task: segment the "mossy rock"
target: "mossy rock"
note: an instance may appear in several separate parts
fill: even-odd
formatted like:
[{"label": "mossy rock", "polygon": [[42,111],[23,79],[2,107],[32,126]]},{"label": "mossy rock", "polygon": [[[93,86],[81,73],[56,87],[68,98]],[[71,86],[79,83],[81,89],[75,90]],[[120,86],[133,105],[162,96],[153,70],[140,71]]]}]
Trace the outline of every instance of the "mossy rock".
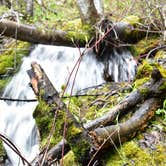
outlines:
[{"label": "mossy rock", "polygon": [[22,60],[23,57],[29,54],[30,48],[30,44],[26,42],[19,41],[16,43],[17,42],[12,42],[6,46],[6,51],[2,52],[0,55],[0,92],[2,92],[7,83],[10,81],[11,76],[12,76],[18,71],[21,64]]},{"label": "mossy rock", "polygon": [[145,77],[150,77],[150,75],[153,69],[153,66],[146,60],[143,61],[143,62],[138,68],[136,76],[136,79],[139,79]]}]

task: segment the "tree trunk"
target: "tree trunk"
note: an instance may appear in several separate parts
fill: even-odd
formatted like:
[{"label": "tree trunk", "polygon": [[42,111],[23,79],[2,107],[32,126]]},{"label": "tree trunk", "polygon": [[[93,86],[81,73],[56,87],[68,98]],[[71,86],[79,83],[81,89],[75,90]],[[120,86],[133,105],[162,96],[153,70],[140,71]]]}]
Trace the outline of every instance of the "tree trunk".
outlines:
[{"label": "tree trunk", "polygon": [[[17,23],[17,22],[6,20],[0,20],[0,34],[5,36],[14,38],[19,40],[26,41],[28,42],[38,44],[36,43],[44,44],[64,46],[73,46],[73,43],[69,34],[66,32],[59,30],[50,31],[42,29],[39,29],[33,26],[22,24]],[[82,47],[84,43],[83,42],[78,40],[78,44]]]},{"label": "tree trunk", "polygon": [[26,10],[28,15],[32,17],[33,16],[34,4],[33,5],[34,1],[35,0],[26,0]]},{"label": "tree trunk", "polygon": [[[86,38],[84,41],[83,38],[79,39],[77,38],[75,39],[75,35],[71,33],[60,30],[52,30],[40,29],[35,27],[31,25],[28,25],[22,24],[12,21],[1,19],[0,22],[0,34],[5,36],[14,38],[19,40],[26,41],[31,43],[40,44],[58,45],[61,46],[74,46],[73,39],[72,41],[73,37],[76,41],[79,46],[85,46],[86,42]],[[120,22],[118,23],[113,24],[113,28],[111,28],[110,33],[105,34],[104,40],[108,41],[107,44],[110,41],[115,40],[115,36],[113,35],[114,36],[110,35],[115,32],[115,30],[118,36],[118,40],[126,42],[131,43],[135,42],[141,39],[146,35],[146,31],[141,33],[138,32],[140,31],[136,31],[132,25],[126,23]],[[101,37],[100,42],[102,39]]]},{"label": "tree trunk", "polygon": [[[80,13],[81,19],[83,24],[95,25],[95,24],[100,17],[99,13],[97,12],[97,8],[95,7],[98,7],[98,9],[102,8],[98,5],[99,6],[95,6],[94,1],[95,0],[76,0],[77,5]],[[102,0],[97,0],[100,1]],[[100,12],[102,11],[101,9]]]}]

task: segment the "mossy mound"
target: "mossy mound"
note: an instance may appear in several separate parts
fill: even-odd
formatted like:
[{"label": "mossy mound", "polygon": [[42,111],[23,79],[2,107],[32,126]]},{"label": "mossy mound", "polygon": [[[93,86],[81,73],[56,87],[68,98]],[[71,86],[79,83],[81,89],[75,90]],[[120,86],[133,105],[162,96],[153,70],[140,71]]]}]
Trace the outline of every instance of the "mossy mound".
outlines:
[{"label": "mossy mound", "polygon": [[117,151],[113,150],[111,153],[111,151],[107,151],[107,153],[105,156],[105,161],[103,161],[104,165],[109,166],[120,166],[124,165],[135,166],[144,166],[142,165],[150,166],[154,166],[159,165],[164,166],[166,162],[165,155],[166,151],[165,149],[166,147],[163,145],[158,144],[155,150],[151,150],[142,148],[138,145],[136,141],[131,141],[124,143]]},{"label": "mossy mound", "polygon": [[21,64],[23,56],[28,55],[30,47],[30,44],[26,42],[17,41],[19,42],[15,43],[17,42],[12,42],[5,47],[5,50],[7,51],[1,52],[0,57],[0,93],[2,93],[3,89],[6,85],[10,79],[18,70]]},{"label": "mossy mound", "polygon": [[[44,101],[40,101],[39,104],[36,109],[33,115],[36,121],[37,125],[37,126],[39,130],[41,141],[41,147],[45,147],[43,146],[47,145],[48,141],[50,142],[50,147],[51,147],[59,142],[62,138],[63,133],[63,129],[64,121],[60,121],[58,118],[63,115],[58,114],[56,118],[55,113],[54,111],[49,111],[55,106],[48,106]],[[52,136],[50,137],[50,133]],[[50,138],[50,140],[49,141],[49,136]],[[55,122],[54,120],[55,117]]]},{"label": "mossy mound", "polygon": [[143,55],[148,53],[151,49],[155,48],[159,43],[160,41],[160,37],[156,36],[149,36],[151,37],[144,38],[132,46],[131,47],[132,54],[135,56],[139,56],[139,54],[142,58],[143,56]]}]

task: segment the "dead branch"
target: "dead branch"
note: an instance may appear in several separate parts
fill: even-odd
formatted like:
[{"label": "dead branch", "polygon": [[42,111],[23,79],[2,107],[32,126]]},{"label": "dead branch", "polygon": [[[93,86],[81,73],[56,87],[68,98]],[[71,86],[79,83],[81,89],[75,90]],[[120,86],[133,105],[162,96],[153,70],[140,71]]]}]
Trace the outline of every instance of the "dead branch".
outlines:
[{"label": "dead branch", "polygon": [[106,148],[113,145],[114,144],[123,142],[136,135],[137,132],[143,129],[147,126],[147,122],[153,117],[156,110],[158,108],[161,106],[161,102],[156,98],[152,98],[147,100],[146,100],[134,114],[130,119],[123,123],[118,123],[120,124],[104,127],[101,128],[101,127],[94,130],[89,133],[91,136],[94,145],[99,148],[102,144],[102,149]]},{"label": "dead branch", "polygon": [[[148,82],[144,84],[141,88],[136,90],[132,92],[122,100],[119,104],[114,107],[107,113],[101,117],[94,120],[84,125],[85,128],[89,131],[101,126],[105,126],[108,125],[114,121],[118,114],[126,113],[129,109],[131,109],[137,105],[139,102],[140,104],[142,100],[143,101],[149,98],[150,97],[156,97],[166,93],[166,87],[164,87],[164,86],[166,79],[163,78],[158,78],[158,75],[159,77],[158,71],[155,75],[153,71],[152,74],[152,79]],[[157,78],[159,79],[158,80],[154,80]],[[161,88],[163,85],[163,89]],[[161,73],[160,76],[161,77]]]}]

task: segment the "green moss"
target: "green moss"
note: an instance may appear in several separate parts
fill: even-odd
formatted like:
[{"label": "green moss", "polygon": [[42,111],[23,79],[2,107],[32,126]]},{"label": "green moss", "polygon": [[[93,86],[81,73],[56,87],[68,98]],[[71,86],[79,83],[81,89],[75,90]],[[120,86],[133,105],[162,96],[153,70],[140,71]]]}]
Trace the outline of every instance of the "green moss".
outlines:
[{"label": "green moss", "polygon": [[17,43],[15,42],[10,43],[6,48],[7,50],[3,52],[1,52],[0,57],[0,88],[0,92],[2,92],[4,88],[10,79],[11,76],[17,72],[20,66],[22,61],[22,57],[27,55],[29,53],[29,49],[30,45],[29,43],[25,42],[18,41]]},{"label": "green moss", "polygon": [[139,23],[141,22],[139,21],[141,21],[139,17],[134,15],[129,15],[131,16],[128,16],[121,20],[123,22],[127,23],[131,25],[135,25]]},{"label": "green moss", "polygon": [[166,147],[159,145],[155,151],[148,151],[147,149],[143,149],[138,146],[134,141],[129,141],[131,142],[124,143],[121,148],[120,147],[118,152],[114,151],[112,152],[110,151],[105,157],[105,165],[108,166],[120,166],[124,165],[135,166],[141,166],[145,165],[150,166],[154,166],[159,165],[164,166],[165,161],[166,163],[165,154],[165,148]]},{"label": "green moss", "polygon": [[71,151],[70,151],[64,156],[63,161],[63,165],[66,166],[78,166],[79,165],[76,161],[76,159],[73,152]]},{"label": "green moss", "polygon": [[0,8],[0,13],[1,17],[7,10],[8,12],[8,8],[4,5],[1,5]]},{"label": "green moss", "polygon": [[[0,54],[0,75],[3,75],[7,73],[8,72],[10,72],[12,74],[16,72],[19,67],[20,66],[22,57],[28,54],[29,52],[29,50],[30,44],[26,42],[22,42],[20,41],[16,43],[15,42],[9,45],[6,51]],[[16,66],[18,68],[13,68]]]},{"label": "green moss", "polygon": [[160,39],[158,38],[160,37],[154,36],[150,36],[152,37],[144,38],[132,46],[131,47],[132,54],[135,56],[142,55],[148,52],[152,49],[158,45]]},{"label": "green moss", "polygon": [[147,96],[149,91],[149,88],[140,88],[139,90],[142,95]]},{"label": "green moss", "polygon": [[142,64],[142,65],[139,66],[138,69],[136,77],[137,79],[145,77],[150,77],[150,75],[153,69],[153,66],[149,63],[147,62],[149,61],[144,60]]},{"label": "green moss", "polygon": [[155,59],[161,59],[166,58],[166,51],[163,50],[159,50],[155,55]]},{"label": "green moss", "polygon": [[133,84],[133,88],[135,88],[133,89],[141,87],[143,84],[150,80],[150,78],[148,77],[143,77],[145,78],[136,79]]},{"label": "green moss", "polygon": [[163,90],[162,91],[166,90],[166,80],[159,88],[159,90]]},{"label": "green moss", "polygon": [[[48,106],[45,102],[40,100],[40,101],[33,115],[36,121],[37,127],[38,127],[41,139],[41,147],[42,147],[47,144],[48,140],[48,137],[52,129],[54,119],[55,115],[55,112],[51,110],[54,106],[55,105]],[[64,120],[62,120],[63,116],[64,118],[63,111],[58,111],[56,119],[54,128],[54,132],[50,142],[50,145],[51,147],[57,143],[62,139],[63,131]]]},{"label": "green moss", "polygon": [[162,77],[166,78],[166,68],[161,65],[157,64],[155,65],[154,65],[158,70],[159,68],[160,74],[161,72]]},{"label": "green moss", "polygon": [[5,156],[6,154],[6,152],[3,147],[2,142],[0,139],[0,156]]},{"label": "green moss", "polygon": [[68,126],[67,131],[66,138],[70,146],[70,147],[74,154],[78,162],[83,162],[81,161],[85,160],[86,156],[89,156],[89,151],[91,146],[89,140],[87,140],[87,138],[84,134],[84,133],[83,129],[76,126],[74,122],[69,119],[67,121]]}]

